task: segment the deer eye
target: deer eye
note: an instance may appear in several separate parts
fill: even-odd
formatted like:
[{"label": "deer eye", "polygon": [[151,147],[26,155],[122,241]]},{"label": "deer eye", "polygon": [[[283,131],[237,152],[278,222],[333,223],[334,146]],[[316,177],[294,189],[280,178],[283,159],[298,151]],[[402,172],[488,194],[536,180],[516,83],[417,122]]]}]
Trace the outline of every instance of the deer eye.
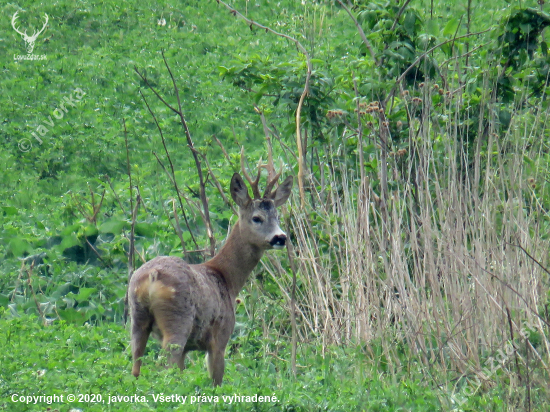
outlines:
[{"label": "deer eye", "polygon": [[256,223],[262,223],[263,221],[264,220],[260,217],[256,216],[255,215],[252,219],[253,222]]}]

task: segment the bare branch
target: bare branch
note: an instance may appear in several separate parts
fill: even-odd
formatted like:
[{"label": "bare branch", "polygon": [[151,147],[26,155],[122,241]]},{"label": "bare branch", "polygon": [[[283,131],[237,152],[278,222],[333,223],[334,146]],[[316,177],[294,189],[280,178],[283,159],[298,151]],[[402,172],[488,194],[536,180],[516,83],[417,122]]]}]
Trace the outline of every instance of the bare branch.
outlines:
[{"label": "bare branch", "polygon": [[377,66],[379,65],[379,61],[376,59],[376,55],[373,48],[371,44],[366,37],[365,33],[357,20],[346,5],[340,0],[337,0],[338,2],[341,6],[348,14],[353,21],[363,41],[363,42],[369,51],[371,55],[372,58]]},{"label": "bare branch", "polygon": [[203,160],[205,163],[209,174],[212,178],[214,186],[216,187],[225,204],[229,206],[234,214],[238,215],[238,214],[232,203],[229,201],[222,187],[211,168],[206,155],[202,155]]},{"label": "bare branch", "polygon": [[140,95],[141,95],[159,131],[163,145],[169,161],[171,168],[172,172],[171,176],[167,171],[162,163],[155,153],[154,153],[159,163],[167,173],[170,177],[175,189],[180,205],[181,210],[187,227],[192,239],[198,249],[197,242],[190,228],[189,224],[181,198],[179,188],[176,181],[175,176],[174,168],[165,143],[164,135],[155,115],[149,105],[145,97],[140,90]]},{"label": "bare branch", "polygon": [[231,164],[231,160],[228,154],[220,140],[215,136],[213,136],[215,140],[220,147],[225,157],[229,163],[230,164]]},{"label": "bare branch", "polygon": [[406,0],[405,2],[398,12],[394,21],[391,28],[390,27],[390,32],[392,32],[397,24],[399,20],[399,19],[408,5],[412,0]]},{"label": "bare branch", "polygon": [[137,213],[141,200],[140,196],[138,194],[135,207],[132,211],[132,219],[130,235],[129,241],[128,262],[128,278],[127,289],[124,302],[124,313],[123,317],[124,321],[124,324],[126,324],[129,311],[129,290],[128,290],[131,278],[134,272],[135,266],[134,258],[135,254],[135,226],[137,217]]},{"label": "bare branch", "polygon": [[267,168],[268,175],[266,188],[263,196],[264,198],[268,196],[280,177],[282,173],[283,168],[283,164],[281,160],[280,171],[276,173],[273,161],[272,146],[271,142],[270,133],[265,117],[262,111],[255,105],[255,111],[260,115],[262,123],[264,130],[265,137],[268,150],[268,164],[261,167]]},{"label": "bare branch", "polygon": [[180,118],[181,123],[184,129],[188,144],[193,156],[199,179],[200,191],[200,196],[203,208],[204,221],[206,228],[210,244],[210,254],[212,258],[215,253],[215,240],[210,219],[209,207],[206,195],[205,184],[201,164],[194,146],[188,126],[184,116],[178,88],[174,77],[164,54],[162,50],[162,55],[164,62],[172,81],[178,105],[178,109],[177,113]]},{"label": "bare branch", "polygon": [[311,76],[313,68],[309,54],[302,44],[296,39],[288,35],[276,31],[268,27],[249,19],[223,1],[221,0],[215,0],[220,4],[224,5],[229,10],[232,15],[240,18],[246,22],[251,28],[254,26],[288,40],[294,43],[300,52],[305,56],[307,65],[306,80],[305,79],[304,89],[300,97],[296,112],[296,138],[298,154],[298,166],[299,170],[298,175],[298,181],[301,204],[302,209],[305,205],[305,194],[303,181],[304,179],[304,158],[301,137],[301,112],[305,98],[309,93],[309,88]]},{"label": "bare branch", "polygon": [[384,108],[389,99],[393,96],[397,87],[405,77],[408,73],[411,70],[427,55],[438,48],[444,45],[455,41],[459,39],[479,35],[487,32],[494,29],[490,28],[479,32],[472,33],[460,36],[454,37],[438,44],[434,46],[425,52],[418,56],[418,57],[399,77],[396,81],[390,92],[383,103]]},{"label": "bare branch", "polygon": [[124,117],[123,119],[124,135],[126,152],[127,168],[127,172],[129,179],[129,184],[130,204],[130,208],[131,212],[134,208],[133,207],[133,197],[132,186],[133,188],[132,181],[130,163],[129,155],[128,136],[127,129]]}]

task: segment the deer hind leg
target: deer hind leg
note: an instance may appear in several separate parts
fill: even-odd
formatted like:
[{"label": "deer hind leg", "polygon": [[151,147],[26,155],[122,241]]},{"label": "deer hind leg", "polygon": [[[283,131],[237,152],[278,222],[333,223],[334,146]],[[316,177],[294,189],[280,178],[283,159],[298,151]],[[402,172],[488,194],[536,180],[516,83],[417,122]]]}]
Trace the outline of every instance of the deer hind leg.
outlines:
[{"label": "deer hind leg", "polygon": [[181,317],[174,317],[167,314],[155,314],[156,320],[163,337],[162,348],[169,352],[168,361],[168,365],[171,366],[177,365],[183,371],[186,351],[185,350],[185,346],[190,333],[192,325],[191,321],[182,320]]},{"label": "deer hind leg", "polygon": [[219,336],[218,334],[217,339],[213,339],[210,343],[209,348],[207,351],[207,368],[210,376],[213,381],[214,386],[220,386],[222,383],[224,373],[225,363],[224,356],[225,358],[225,351],[229,336]]},{"label": "deer hind leg", "polygon": [[152,317],[143,311],[136,310],[132,315],[132,322],[131,343],[133,363],[132,374],[137,378],[140,374],[140,369],[142,362],[140,358],[144,355],[147,342],[152,329],[152,324],[153,320]]},{"label": "deer hind leg", "polygon": [[175,333],[177,334],[164,335],[162,346],[169,353],[168,360],[168,365],[171,366],[177,365],[182,371],[185,367],[184,362],[186,352],[184,348],[188,337],[188,333]]},{"label": "deer hind leg", "polygon": [[217,349],[211,349],[207,351],[207,365],[208,371],[210,376],[213,381],[214,386],[220,386],[222,382],[224,373],[225,363],[224,359],[225,353],[225,348]]}]

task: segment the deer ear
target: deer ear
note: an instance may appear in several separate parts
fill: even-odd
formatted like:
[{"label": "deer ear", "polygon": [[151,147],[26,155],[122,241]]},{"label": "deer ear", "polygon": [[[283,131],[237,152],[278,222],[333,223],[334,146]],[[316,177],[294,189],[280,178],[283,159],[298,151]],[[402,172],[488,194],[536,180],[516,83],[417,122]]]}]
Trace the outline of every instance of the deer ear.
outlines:
[{"label": "deer ear", "polygon": [[234,173],[232,177],[230,187],[230,191],[232,198],[239,207],[245,207],[250,203],[251,199],[249,195],[248,190],[242,178],[238,173]]},{"label": "deer ear", "polygon": [[294,177],[290,176],[285,179],[283,183],[278,186],[275,192],[271,193],[268,197],[274,201],[275,207],[278,207],[284,204],[288,199],[290,195],[293,184],[293,178]]}]

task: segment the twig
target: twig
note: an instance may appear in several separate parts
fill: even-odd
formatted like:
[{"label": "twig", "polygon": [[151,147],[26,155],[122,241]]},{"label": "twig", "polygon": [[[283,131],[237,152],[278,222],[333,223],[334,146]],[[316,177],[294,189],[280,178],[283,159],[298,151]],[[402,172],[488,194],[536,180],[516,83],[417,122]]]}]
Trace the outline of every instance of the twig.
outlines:
[{"label": "twig", "polygon": [[113,186],[110,177],[107,175],[104,176],[108,183],[120,207],[124,214],[126,212],[122,204],[120,199]]},{"label": "twig", "polygon": [[[467,5],[467,21],[466,26],[467,34],[471,33],[470,32],[471,24],[471,0],[468,0]],[[466,43],[466,50],[465,73],[468,69],[469,57],[469,47],[470,45],[468,41]]]},{"label": "twig", "polygon": [[[150,213],[149,209],[148,209],[146,204],[145,202],[141,202],[141,205],[146,213]],[[139,186],[139,181],[137,185],[136,184],[136,189],[138,193],[138,197],[139,195],[141,199],[143,199],[143,195],[142,197]]]},{"label": "twig", "polygon": [[364,164],[363,141],[363,128],[361,116],[360,103],[358,88],[357,81],[352,72],[356,104],[357,115],[358,127],[358,147],[360,166],[360,171],[361,181],[363,184],[365,177]]},{"label": "twig", "polygon": [[135,249],[136,254],[138,255],[142,262],[142,264],[145,264],[146,262],[146,260],[143,254],[140,253],[138,249]]},{"label": "twig", "polygon": [[296,112],[296,138],[298,154],[298,181],[301,205],[302,209],[305,205],[304,176],[304,160],[301,137],[301,112],[305,98],[309,93],[309,88],[310,80],[313,68],[310,57],[303,45],[296,39],[288,35],[276,31],[268,27],[249,19],[230,6],[222,0],[215,0],[220,4],[224,5],[229,10],[232,15],[237,16],[245,21],[250,27],[254,26],[288,40],[294,43],[300,52],[305,56],[307,67],[306,78],[303,91],[299,100]]},{"label": "twig", "polygon": [[91,249],[96,255],[99,260],[104,264],[104,266],[111,268],[112,266],[112,265],[104,261],[101,256],[97,250],[90,242],[86,236],[85,239],[87,243]]},{"label": "twig", "polygon": [[[297,370],[296,360],[297,350],[297,334],[296,311],[296,267],[294,257],[295,256],[294,247],[290,239],[287,244],[287,255],[289,260],[290,266],[292,273],[292,283],[290,300],[291,322],[292,331],[291,352],[291,368],[294,378],[296,378]],[[290,219],[287,214],[286,223],[287,229],[290,229]]]},{"label": "twig", "polygon": [[204,161],[207,167],[209,175],[212,177],[213,183],[215,187],[216,187],[222,198],[225,204],[229,206],[234,214],[238,215],[238,214],[232,203],[230,202],[225,194],[223,189],[221,185],[212,170],[209,163],[207,158],[206,155],[202,155]]},{"label": "twig", "polygon": [[196,151],[195,151],[194,146],[188,126],[183,113],[181,101],[178,88],[175,79],[164,54],[164,50],[161,53],[166,67],[171,78],[177,101],[179,111],[177,112],[186,136],[188,145],[192,153],[199,178],[200,192],[200,196],[204,212],[204,217],[207,233],[210,243],[210,254],[212,258],[215,253],[215,240],[210,219],[209,207],[206,195],[206,190],[200,161]]},{"label": "twig", "polygon": [[172,169],[172,175],[170,175],[158,157],[155,152],[153,152],[159,163],[170,177],[175,189],[176,193],[178,197],[182,214],[188,230],[194,243],[198,248],[198,244],[190,228],[188,219],[184,209],[180,194],[179,188],[176,181],[175,176],[173,165],[170,159],[169,153],[165,144],[165,140],[163,134],[162,129],[159,124],[155,115],[149,105],[146,98],[140,90],[140,95],[141,95],[150,113],[151,114],[159,132]]},{"label": "twig", "polygon": [[395,82],[395,83],[385,100],[383,106],[385,106],[386,102],[392,97],[395,92],[396,87],[398,86],[408,73],[413,68],[427,55],[438,48],[444,45],[455,41],[460,39],[479,35],[487,32],[493,29],[491,28],[478,32],[472,33],[460,36],[454,37],[438,44],[434,46],[425,52],[420,55],[399,77]]},{"label": "twig", "polygon": [[127,165],[127,173],[129,178],[130,210],[132,211],[134,210],[133,203],[132,181],[130,164],[129,155],[128,139],[127,134],[127,130],[125,120],[123,117],[124,136],[125,140],[126,155]]},{"label": "twig", "polygon": [[518,357],[516,348],[513,342],[514,342],[513,324],[510,311],[507,305],[506,307],[506,311],[509,325],[510,335],[510,342],[513,348],[514,348],[514,352],[516,368],[517,373],[520,385],[522,381],[522,377],[519,365]]},{"label": "twig", "polygon": [[[34,262],[32,262],[30,267],[29,269],[25,269],[27,273],[28,277],[28,281],[27,282],[33,296],[34,301],[37,308],[37,310],[41,318],[44,325],[45,327],[47,323],[45,317],[40,307],[36,294],[32,285],[32,279],[31,277],[32,271],[34,267]],[[25,266],[24,262],[23,264],[23,268]]]},{"label": "twig", "polygon": [[[175,224],[174,228],[180,240],[182,246],[182,250],[185,255],[186,253],[185,243],[184,241],[181,229],[179,222],[179,219],[177,215],[177,211],[176,206],[175,199],[172,199],[172,206],[174,218],[176,224]],[[169,220],[170,222],[170,217]]]},{"label": "twig", "polygon": [[459,56],[452,57],[448,59],[445,60],[439,64],[439,67],[446,65],[448,63],[453,60],[457,60],[472,54],[481,48],[486,46],[491,43],[493,42],[491,41],[480,45],[474,48],[468,52],[463,54]]},{"label": "twig", "polygon": [[[95,201],[94,204],[92,206],[93,210],[92,221],[93,224],[96,224],[97,220],[97,216],[100,210],[105,197],[106,191],[106,189],[105,188],[102,194],[101,199],[98,205],[96,207],[95,205]],[[94,197],[93,190],[92,193],[92,198]]]},{"label": "twig", "polygon": [[22,261],[21,270],[20,268],[19,274],[16,280],[15,284],[10,301],[10,302],[14,302],[16,293],[20,283],[23,274],[23,270],[25,266],[25,261]]},{"label": "twig", "polygon": [[283,149],[283,151],[287,156],[287,160],[288,158],[288,154],[289,152],[296,162],[298,162],[298,158],[288,145],[283,142],[278,131],[277,132],[276,126],[272,124],[271,130],[273,135],[278,140],[280,145]]},{"label": "twig", "polygon": [[532,256],[518,243],[519,244],[514,244],[506,242],[505,241],[506,244],[516,247],[520,249],[535,263],[544,271],[548,274],[550,275],[550,271],[545,267],[536,259]]},{"label": "twig", "polygon": [[[337,0],[338,2],[341,6],[348,14],[353,21],[363,41],[363,42],[369,51],[371,55],[372,58],[377,66],[379,65],[379,61],[377,60],[376,55],[372,46],[366,37],[366,36],[361,26],[358,22],[349,9],[341,0]],[[393,26],[392,29],[393,31]]]},{"label": "twig", "polygon": [[531,412],[531,392],[530,371],[529,366],[530,358],[529,354],[530,350],[530,343],[527,337],[525,338],[526,342],[526,390],[527,388],[526,398],[527,408],[528,412]]},{"label": "twig", "polygon": [[130,235],[130,242],[128,256],[128,278],[127,289],[125,297],[124,306],[124,324],[126,324],[129,310],[128,304],[129,288],[131,278],[134,272],[135,264],[134,259],[135,228],[137,213],[141,200],[140,196],[138,194],[135,207],[132,211],[132,219]]},{"label": "twig", "polygon": [[529,311],[544,323],[548,327],[550,327],[550,323],[543,318],[538,312],[531,307],[523,295],[522,295],[514,288],[509,284],[501,279],[495,274],[489,271],[482,266],[475,258],[469,256],[465,256],[474,262],[479,268],[479,269],[498,281],[504,286],[515,294],[522,301],[523,301]]},{"label": "twig", "polygon": [[231,160],[223,145],[219,139],[215,136],[214,137],[214,138],[217,143],[220,147],[225,157],[229,163],[230,164],[231,164]]},{"label": "twig", "polygon": [[397,24],[399,20],[399,19],[408,5],[411,1],[412,0],[406,0],[405,2],[398,12],[394,21],[391,28],[390,27],[390,32],[392,32]]}]

